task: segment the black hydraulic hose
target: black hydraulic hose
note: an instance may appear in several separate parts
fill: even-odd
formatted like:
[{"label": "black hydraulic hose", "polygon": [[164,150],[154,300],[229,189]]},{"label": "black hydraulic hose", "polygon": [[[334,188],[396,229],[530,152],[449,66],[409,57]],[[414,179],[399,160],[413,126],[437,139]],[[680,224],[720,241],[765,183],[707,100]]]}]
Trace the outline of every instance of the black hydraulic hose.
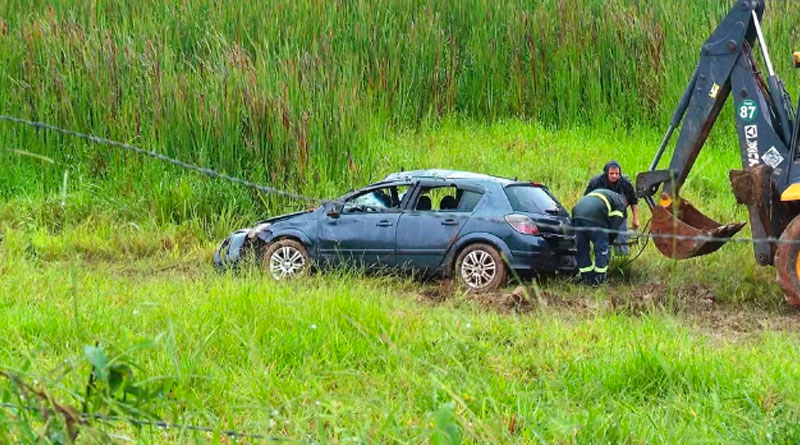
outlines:
[{"label": "black hydraulic hose", "polygon": [[795,159],[798,146],[798,133],[800,133],[800,96],[798,96],[798,101],[797,110],[795,114],[795,122],[793,128],[792,134],[792,138],[790,142],[789,150],[790,156],[789,162],[785,178],[791,178],[791,171],[794,164]]},{"label": "black hydraulic hose", "polygon": [[698,66],[693,73],[689,83],[682,96],[674,112],[670,121],[670,125],[673,127],[677,127],[680,123],[691,99],[691,95],[693,94],[696,82],[698,76],[699,66]]},{"label": "black hydraulic hose", "polygon": [[650,171],[654,171],[658,164],[663,154],[664,150],[674,131],[677,128],[670,123],[666,133],[663,138],[658,150],[648,169]]},{"label": "black hydraulic hose", "polygon": [[784,102],[784,89],[781,79],[774,75],[768,78],[767,81],[770,90],[769,92],[772,99],[777,117],[780,124],[780,131],[778,134],[788,147],[791,143],[790,139],[792,130],[790,120],[791,108],[790,110],[791,105]]},{"label": "black hydraulic hose", "polygon": [[[639,258],[646,248],[650,240],[651,236],[645,236],[645,240],[641,248],[636,255],[631,258],[625,260],[618,268],[622,268],[626,267],[631,264],[637,259]],[[645,234],[649,233],[649,227],[652,220],[652,216],[646,223],[643,227],[641,234]]]}]

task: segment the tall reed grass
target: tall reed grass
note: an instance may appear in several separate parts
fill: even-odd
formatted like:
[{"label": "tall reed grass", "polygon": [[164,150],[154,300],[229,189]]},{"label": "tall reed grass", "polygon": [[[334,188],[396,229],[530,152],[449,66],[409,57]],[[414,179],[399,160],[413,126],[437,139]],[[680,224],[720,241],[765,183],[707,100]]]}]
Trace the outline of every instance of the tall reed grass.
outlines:
[{"label": "tall reed grass", "polygon": [[[274,0],[270,2],[197,0],[192,2],[138,1],[6,0],[0,11],[0,111],[139,144],[185,160],[251,179],[310,193],[340,189],[364,182],[383,158],[370,142],[392,131],[455,115],[483,121],[512,117],[535,120],[549,127],[593,125],[601,122],[631,128],[664,123],[696,63],[699,47],[732,5],[725,1],[655,2],[636,0],[555,0],[365,1]],[[140,187],[158,187],[171,182],[152,161],[113,151],[100,151],[80,141],[2,124],[0,145],[37,152],[77,170],[71,177],[116,181],[133,196]],[[788,73],[790,49],[797,48],[800,2],[770,2],[764,24],[777,69],[795,85]],[[56,189],[61,185],[62,172],[5,154],[0,159],[9,168],[0,178],[0,197]]]}]

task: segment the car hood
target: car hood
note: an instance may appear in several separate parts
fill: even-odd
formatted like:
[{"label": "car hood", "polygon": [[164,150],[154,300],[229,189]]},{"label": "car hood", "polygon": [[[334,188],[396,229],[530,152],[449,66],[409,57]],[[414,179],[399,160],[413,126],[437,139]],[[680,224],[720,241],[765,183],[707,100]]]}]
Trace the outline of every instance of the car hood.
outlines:
[{"label": "car hood", "polygon": [[305,211],[298,211],[290,213],[261,220],[255,223],[252,227],[256,227],[266,223],[275,223],[281,221],[286,220],[302,215],[308,214],[313,212]]}]

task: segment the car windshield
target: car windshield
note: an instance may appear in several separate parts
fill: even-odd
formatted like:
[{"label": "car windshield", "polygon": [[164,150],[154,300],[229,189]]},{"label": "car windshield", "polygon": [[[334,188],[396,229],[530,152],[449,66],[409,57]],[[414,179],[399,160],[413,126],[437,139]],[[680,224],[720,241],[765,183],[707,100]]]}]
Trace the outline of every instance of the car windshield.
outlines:
[{"label": "car windshield", "polygon": [[372,190],[350,198],[346,203],[344,209],[345,213],[362,212],[378,212],[398,209],[409,187],[408,185],[395,185]]},{"label": "car windshield", "polygon": [[560,210],[559,204],[541,187],[530,185],[513,185],[505,188],[505,192],[514,211],[530,212],[537,213],[558,213]]}]

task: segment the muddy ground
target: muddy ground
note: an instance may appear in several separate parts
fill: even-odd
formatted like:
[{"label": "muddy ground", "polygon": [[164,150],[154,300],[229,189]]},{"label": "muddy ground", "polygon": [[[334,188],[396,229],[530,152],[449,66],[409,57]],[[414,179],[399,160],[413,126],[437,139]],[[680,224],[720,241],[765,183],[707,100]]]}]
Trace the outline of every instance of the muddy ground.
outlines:
[{"label": "muddy ground", "polygon": [[447,280],[420,291],[417,298],[420,303],[432,305],[471,303],[478,303],[482,308],[510,314],[524,314],[545,311],[567,312],[578,317],[594,316],[613,312],[639,316],[651,313],[671,313],[711,334],[725,338],[745,338],[755,336],[767,331],[800,332],[800,310],[789,307],[765,308],[745,303],[720,303],[710,289],[698,284],[679,285],[671,290],[661,285],[654,283],[631,289],[612,285],[595,289],[580,296],[580,291],[556,291],[539,289],[536,285],[518,286],[511,291],[477,294],[466,294]]}]

